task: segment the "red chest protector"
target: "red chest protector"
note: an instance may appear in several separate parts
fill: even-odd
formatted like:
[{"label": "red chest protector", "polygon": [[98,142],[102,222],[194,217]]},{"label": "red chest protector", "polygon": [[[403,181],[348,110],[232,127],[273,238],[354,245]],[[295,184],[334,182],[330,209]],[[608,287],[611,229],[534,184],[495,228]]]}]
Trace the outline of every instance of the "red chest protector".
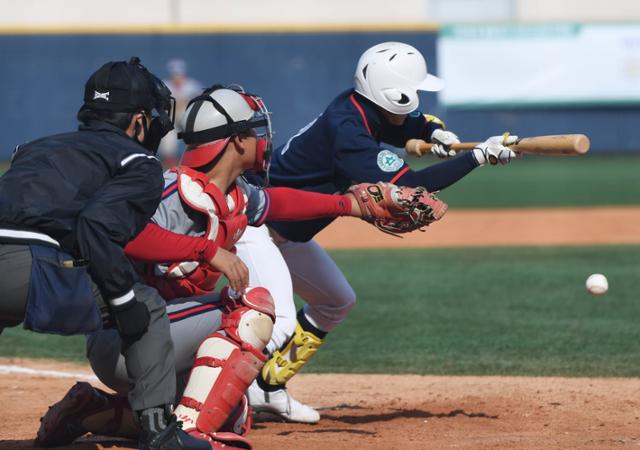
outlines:
[{"label": "red chest protector", "polygon": [[[235,184],[230,187],[229,193],[225,195],[215,184],[211,183],[206,175],[186,167],[181,166],[173,169],[177,176],[178,191],[182,201],[192,209],[205,215],[207,220],[206,229],[204,235],[207,239],[215,241],[220,247],[230,251],[235,251],[234,245],[242,235],[247,226],[248,220],[246,215],[247,199],[243,191]],[[194,261],[186,261],[173,264],[164,270],[159,270],[157,265],[146,281],[155,286],[163,297],[168,300],[174,298],[212,293],[222,273],[214,270],[206,263]],[[179,214],[185,214],[181,210]]]}]

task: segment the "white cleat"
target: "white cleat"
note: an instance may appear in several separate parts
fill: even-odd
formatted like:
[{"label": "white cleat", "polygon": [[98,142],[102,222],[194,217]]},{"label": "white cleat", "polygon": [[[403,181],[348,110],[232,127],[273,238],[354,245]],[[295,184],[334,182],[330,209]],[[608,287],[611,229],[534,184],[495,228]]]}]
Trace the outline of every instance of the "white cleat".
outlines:
[{"label": "white cleat", "polygon": [[249,403],[255,413],[269,413],[277,415],[287,421],[291,422],[315,424],[320,421],[320,413],[313,408],[298,401],[289,394],[286,388],[270,392],[265,391],[260,388],[255,380],[250,386],[247,392]]}]

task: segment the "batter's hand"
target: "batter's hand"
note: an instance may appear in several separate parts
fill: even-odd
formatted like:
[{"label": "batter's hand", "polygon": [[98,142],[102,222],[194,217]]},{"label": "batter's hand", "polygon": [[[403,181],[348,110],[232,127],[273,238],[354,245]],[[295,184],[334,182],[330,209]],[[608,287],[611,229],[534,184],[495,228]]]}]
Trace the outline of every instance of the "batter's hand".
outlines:
[{"label": "batter's hand", "polygon": [[249,270],[239,257],[233,253],[222,248],[219,247],[214,257],[209,261],[209,265],[218,271],[222,272],[229,281],[229,284],[232,289],[237,292],[244,292],[249,284]]},{"label": "batter's hand", "polygon": [[473,151],[474,156],[479,165],[484,165],[488,163],[492,165],[509,163],[512,159],[517,157],[516,153],[509,149],[506,145],[513,144],[518,140],[518,136],[511,136],[506,133],[502,136],[495,136],[491,137],[484,142],[478,145]]},{"label": "batter's hand", "polygon": [[431,142],[435,144],[431,148],[431,153],[441,158],[448,158],[456,155],[456,151],[450,148],[451,144],[461,143],[457,135],[450,131],[446,131],[442,129],[435,129],[431,135]]}]

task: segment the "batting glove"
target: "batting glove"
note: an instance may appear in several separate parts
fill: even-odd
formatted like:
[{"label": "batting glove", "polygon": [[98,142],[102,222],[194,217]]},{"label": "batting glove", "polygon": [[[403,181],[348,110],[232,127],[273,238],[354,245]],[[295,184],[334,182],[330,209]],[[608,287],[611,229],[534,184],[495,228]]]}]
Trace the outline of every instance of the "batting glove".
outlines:
[{"label": "batting glove", "polygon": [[484,165],[488,163],[492,165],[501,164],[503,165],[509,163],[512,159],[517,157],[517,154],[505,146],[514,143],[518,140],[518,136],[511,136],[506,133],[502,136],[495,136],[491,137],[484,142],[475,147],[473,151],[473,155],[479,165]]},{"label": "batting glove", "polygon": [[431,135],[431,141],[435,144],[431,148],[432,153],[440,158],[448,158],[456,155],[456,151],[450,148],[451,145],[457,143],[461,143],[457,135],[450,131],[446,131],[442,129],[435,129]]}]

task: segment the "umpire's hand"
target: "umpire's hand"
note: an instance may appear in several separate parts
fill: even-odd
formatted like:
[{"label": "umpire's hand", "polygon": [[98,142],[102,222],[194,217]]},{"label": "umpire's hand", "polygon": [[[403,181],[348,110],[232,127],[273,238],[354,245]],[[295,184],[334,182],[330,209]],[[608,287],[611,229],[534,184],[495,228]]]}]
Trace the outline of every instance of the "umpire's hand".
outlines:
[{"label": "umpire's hand", "polygon": [[130,344],[140,339],[147,332],[150,319],[150,314],[146,304],[139,302],[135,297],[130,300],[118,306],[111,306],[111,313],[113,314],[117,328],[122,339],[125,343]]},{"label": "umpire's hand", "polygon": [[215,255],[209,262],[210,266],[216,270],[221,272],[228,278],[230,287],[235,291],[239,293],[244,293],[249,284],[249,270],[239,257],[233,253],[219,247]]}]

